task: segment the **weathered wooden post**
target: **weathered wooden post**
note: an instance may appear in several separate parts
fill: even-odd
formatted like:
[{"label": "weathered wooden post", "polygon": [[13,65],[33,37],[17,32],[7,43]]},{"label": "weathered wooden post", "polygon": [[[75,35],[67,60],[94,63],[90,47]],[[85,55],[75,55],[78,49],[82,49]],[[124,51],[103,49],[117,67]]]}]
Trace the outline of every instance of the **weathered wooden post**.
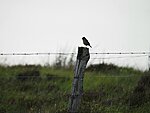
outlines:
[{"label": "weathered wooden post", "polygon": [[77,113],[78,109],[80,105],[81,98],[83,93],[83,85],[84,71],[86,67],[88,61],[90,57],[89,50],[88,48],[84,47],[78,47],[78,53],[76,63],[74,69],[74,77],[72,87],[72,91],[71,96],[69,102],[69,112],[72,113]]}]

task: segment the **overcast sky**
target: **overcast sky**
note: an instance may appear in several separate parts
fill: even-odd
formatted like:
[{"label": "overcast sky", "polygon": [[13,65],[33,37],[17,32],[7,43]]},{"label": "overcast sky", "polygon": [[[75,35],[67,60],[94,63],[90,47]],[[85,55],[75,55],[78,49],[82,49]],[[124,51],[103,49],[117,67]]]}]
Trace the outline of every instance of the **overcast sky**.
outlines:
[{"label": "overcast sky", "polygon": [[[89,40],[93,48],[89,52],[113,52],[146,51],[150,51],[150,0],[0,0],[0,51],[5,53],[10,52],[71,52],[77,49],[77,47],[82,45],[82,41],[81,39],[84,35]],[[132,66],[135,64],[140,67],[141,63],[134,61],[136,62],[132,62]],[[148,59],[146,58],[141,60],[144,62]],[[146,63],[145,63],[141,66],[146,66]]]}]

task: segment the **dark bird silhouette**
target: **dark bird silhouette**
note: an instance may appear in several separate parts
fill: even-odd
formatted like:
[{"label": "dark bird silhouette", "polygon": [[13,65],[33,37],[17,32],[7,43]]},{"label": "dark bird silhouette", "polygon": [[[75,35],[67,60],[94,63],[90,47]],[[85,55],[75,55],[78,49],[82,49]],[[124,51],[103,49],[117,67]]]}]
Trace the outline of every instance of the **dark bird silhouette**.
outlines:
[{"label": "dark bird silhouette", "polygon": [[83,44],[87,46],[90,46],[92,49],[92,47],[89,42],[84,36],[82,39],[83,40]]}]

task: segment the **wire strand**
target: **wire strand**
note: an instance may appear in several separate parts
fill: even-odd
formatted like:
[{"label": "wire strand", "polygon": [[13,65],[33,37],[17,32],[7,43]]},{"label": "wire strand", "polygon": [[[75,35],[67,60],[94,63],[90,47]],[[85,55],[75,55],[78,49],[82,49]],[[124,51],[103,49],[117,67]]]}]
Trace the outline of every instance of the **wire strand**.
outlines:
[{"label": "wire strand", "polygon": [[[68,53],[58,52],[54,53],[50,52],[52,53],[48,52],[50,53],[0,53],[0,56],[11,56],[16,55],[14,56],[21,55],[25,55],[23,56],[28,55],[65,55],[76,54],[78,53]],[[97,53],[99,52],[93,52],[95,53],[90,53],[91,55],[95,54],[96,55],[101,54],[114,55],[123,55],[121,54],[126,55],[128,55],[131,54],[129,55],[133,54],[131,55],[136,54],[142,55],[145,54],[150,55],[150,52],[101,52]]]},{"label": "wire strand", "polygon": [[110,57],[98,58],[90,58],[93,59],[99,59],[97,60],[104,59],[115,59],[118,58],[116,59],[121,58],[131,58],[135,57],[133,58],[138,57],[145,57],[149,55],[140,55],[138,56],[128,56],[116,57]]}]

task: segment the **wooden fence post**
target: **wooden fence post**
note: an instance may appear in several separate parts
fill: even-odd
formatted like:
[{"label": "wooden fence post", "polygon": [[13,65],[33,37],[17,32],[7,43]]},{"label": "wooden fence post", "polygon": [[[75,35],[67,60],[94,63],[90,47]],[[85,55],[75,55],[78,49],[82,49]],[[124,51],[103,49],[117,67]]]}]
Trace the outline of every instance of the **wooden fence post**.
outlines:
[{"label": "wooden fence post", "polygon": [[84,47],[78,47],[78,53],[76,63],[74,69],[74,77],[72,87],[72,91],[71,96],[69,102],[69,112],[72,113],[77,113],[78,109],[80,105],[81,98],[83,93],[83,79],[84,71],[86,67],[88,61],[90,57],[89,50],[88,48]]}]

